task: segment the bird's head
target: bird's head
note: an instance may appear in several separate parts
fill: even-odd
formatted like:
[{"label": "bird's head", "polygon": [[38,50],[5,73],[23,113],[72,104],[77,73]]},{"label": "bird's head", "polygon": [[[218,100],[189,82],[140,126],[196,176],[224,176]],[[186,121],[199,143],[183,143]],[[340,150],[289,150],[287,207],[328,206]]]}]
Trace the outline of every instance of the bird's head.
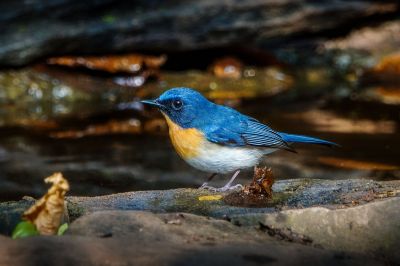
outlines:
[{"label": "bird's head", "polygon": [[188,128],[193,126],[194,120],[203,120],[202,118],[208,114],[211,108],[212,103],[208,101],[205,97],[198,92],[194,90],[187,88],[174,88],[165,92],[156,99],[154,100],[144,100],[140,102],[151,105],[157,107],[161,112],[175,123],[184,128]]}]

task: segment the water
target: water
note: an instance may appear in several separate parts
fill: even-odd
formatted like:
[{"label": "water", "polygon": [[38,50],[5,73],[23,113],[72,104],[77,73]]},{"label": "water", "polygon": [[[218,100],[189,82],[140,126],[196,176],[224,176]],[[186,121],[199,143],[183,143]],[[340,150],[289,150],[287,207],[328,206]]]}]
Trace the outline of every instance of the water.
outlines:
[{"label": "water", "polygon": [[[387,103],[375,87],[357,88],[346,75],[340,79],[328,69],[293,70],[289,71],[274,67],[266,68],[250,68],[250,75],[241,79],[219,79],[204,70],[161,71],[161,81],[151,81],[140,87],[128,87],[121,85],[121,78],[115,83],[115,77],[48,67],[42,65],[20,70],[4,71],[0,74],[1,103],[0,122],[0,200],[18,199],[25,195],[37,197],[47,190],[42,179],[56,171],[61,171],[71,183],[71,195],[98,195],[125,191],[200,186],[208,175],[188,166],[176,155],[169,141],[166,127],[160,114],[154,110],[146,109],[138,103],[138,99],[154,97],[167,88],[175,86],[188,86],[197,88],[216,101],[233,106],[242,112],[255,117],[280,131],[309,135],[337,142],[342,147],[333,149],[322,147],[297,145],[298,154],[280,151],[266,157],[264,164],[273,167],[276,179],[299,178],[303,177],[328,179],[363,178],[379,180],[400,179],[400,156],[399,109],[397,104]],[[251,180],[251,171],[244,171],[237,182],[246,183]],[[214,185],[222,185],[228,177],[216,178]]]}]

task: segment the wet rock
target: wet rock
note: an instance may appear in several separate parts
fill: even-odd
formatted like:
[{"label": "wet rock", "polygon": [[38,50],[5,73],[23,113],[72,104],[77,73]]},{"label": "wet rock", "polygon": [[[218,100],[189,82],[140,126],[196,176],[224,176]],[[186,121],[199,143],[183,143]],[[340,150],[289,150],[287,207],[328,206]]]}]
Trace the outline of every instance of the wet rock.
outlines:
[{"label": "wet rock", "polygon": [[229,79],[215,76],[210,73],[206,73],[199,71],[188,71],[184,73],[176,72],[167,72],[163,74],[163,81],[158,88],[153,88],[152,92],[156,95],[169,88],[182,86],[196,89],[212,100],[216,101],[248,99],[252,99],[259,97],[273,96],[293,88],[295,80],[293,76],[285,70],[277,67],[256,68],[248,67],[243,70],[243,77],[236,79]]},{"label": "wet rock", "polygon": [[[226,200],[228,193],[212,193],[206,190],[188,189],[131,192],[97,197],[68,197],[68,214],[72,222],[66,236],[55,238],[36,237],[10,242],[4,237],[0,243],[0,264],[31,263],[41,262],[47,254],[51,260],[59,260],[88,265],[97,263],[112,255],[113,263],[131,263],[134,259],[145,264],[185,264],[189,261],[194,264],[217,263],[224,257],[224,262],[232,260],[232,266],[236,263],[273,262],[279,265],[284,265],[296,263],[333,264],[341,263],[346,265],[394,263],[399,259],[396,253],[399,247],[399,225],[400,181],[342,180],[335,181],[302,179],[277,181],[273,186],[274,194],[267,206],[239,207]],[[27,205],[26,201],[0,204],[2,228],[11,225],[7,222]],[[79,256],[81,250],[85,250],[85,256]],[[17,254],[12,257],[5,254]]]},{"label": "wet rock", "polygon": [[[172,231],[161,232],[157,240],[157,235],[146,231],[146,223],[151,221],[144,219],[137,224],[135,219],[131,227],[128,219],[124,222],[114,221],[116,227],[120,225],[127,234],[123,236],[113,236],[108,233],[102,236],[91,236],[69,235],[61,237],[33,237],[15,241],[0,235],[0,265],[42,265],[46,264],[57,265],[175,265],[251,265],[257,264],[294,265],[337,265],[382,265],[381,261],[367,257],[346,253],[341,253],[300,245],[266,239],[262,242],[260,238],[249,235],[244,241],[236,236],[238,229],[232,229],[226,221],[224,225],[229,229],[219,227],[213,231],[214,237],[208,239],[201,234],[202,230],[197,230],[197,234],[193,236],[187,235],[179,236],[177,232],[179,225],[167,225]],[[125,213],[119,212],[113,214],[128,218],[133,218],[135,214],[131,212]],[[102,216],[97,216],[102,220],[91,221],[100,224],[109,212],[105,212]],[[209,222],[207,226],[202,226],[202,229],[213,228],[213,222]],[[139,224],[145,228],[142,232],[135,230]],[[174,241],[175,238],[187,240],[183,242]],[[247,233],[256,233],[253,229]]]},{"label": "wet rock", "polygon": [[[383,56],[397,51],[400,46],[400,37],[398,33],[400,32],[400,20],[396,20],[388,22],[379,25],[371,26],[367,26],[354,31],[345,37],[333,39],[325,42],[323,46],[327,51],[331,50],[352,51],[358,51],[363,52],[366,59],[368,59],[365,55],[370,55],[374,59],[369,58],[369,66],[375,61]],[[343,63],[345,58],[342,58]]]},{"label": "wet rock", "polygon": [[197,242],[210,245],[216,244],[221,241],[225,242],[236,241],[251,242],[264,241],[270,239],[260,231],[253,229],[243,229],[225,220],[218,220],[186,213],[177,213],[155,214],[150,212],[136,211],[99,211],[79,218],[72,223],[68,230],[68,235],[103,237],[133,237],[137,242],[162,241],[184,244],[184,243]]},{"label": "wet rock", "polygon": [[321,54],[330,54],[333,58],[333,62],[336,67],[342,70],[342,73],[347,73],[349,81],[354,80],[358,80],[358,84],[365,86],[369,86],[372,84],[377,84],[394,87],[398,86],[400,82],[399,75],[399,68],[400,26],[400,20],[397,19],[392,21],[373,26],[366,26],[352,32],[344,37],[334,39],[324,42],[321,48]]},{"label": "wet rock", "polygon": [[[384,16],[398,11],[398,0],[379,2],[366,0],[362,1],[345,1],[341,2],[304,0],[293,3],[284,1],[265,2],[261,1],[248,1],[242,2],[232,1],[180,1],[176,2],[154,1],[138,1],[133,5],[119,0],[93,0],[83,3],[73,0],[44,2],[38,0],[28,1],[1,1],[0,32],[0,61],[2,65],[21,65],[42,57],[55,54],[112,53],[134,49],[159,50],[186,50],[213,47],[227,46],[239,43],[276,47],[305,38],[300,36],[323,36],[324,31],[346,29],[360,21],[374,15]],[[329,16],[336,19],[325,19]]]},{"label": "wet rock", "polygon": [[34,199],[26,197],[22,200],[18,201],[0,203],[0,234],[7,235],[11,235],[12,231],[17,224],[21,221],[22,214],[30,207],[35,203]]},{"label": "wet rock", "polygon": [[332,210],[320,207],[315,207],[297,210],[290,210],[267,214],[251,214],[232,217],[232,221],[243,226],[253,225],[258,227],[260,223],[264,228],[268,228],[269,232],[273,235],[277,232],[287,231],[285,236],[294,234],[306,236],[313,244],[322,246],[323,248],[341,251],[348,251],[372,255],[376,257],[384,258],[393,262],[399,261],[400,255],[398,251],[400,247],[400,198],[394,198],[375,202],[352,208]]},{"label": "wet rock", "polygon": [[[213,193],[206,190],[194,189],[184,189],[130,192],[96,197],[67,197],[69,213],[71,217],[76,218],[84,214],[97,211],[110,210],[145,210],[155,212],[186,212],[220,218],[240,214],[274,212],[280,209],[289,209],[317,206],[327,206],[334,209],[358,205],[381,199],[399,196],[400,192],[400,181],[394,181],[380,182],[369,180],[336,180],[336,181],[313,179],[298,179],[294,180],[281,180],[276,182],[273,187],[274,194],[272,199],[258,208],[242,207],[236,206],[223,198],[230,194],[224,193]],[[208,195],[222,195],[222,198],[207,200],[202,200],[202,197]]]},{"label": "wet rock", "polygon": [[52,128],[57,126],[52,118],[59,116],[67,115],[77,110],[78,108],[83,106],[77,103],[91,102],[95,98],[85,92],[42,73],[36,72],[30,69],[19,70],[0,72],[0,107],[6,108],[7,112],[2,112],[0,118],[0,126],[14,126],[18,125],[31,126],[36,126],[39,128]]}]

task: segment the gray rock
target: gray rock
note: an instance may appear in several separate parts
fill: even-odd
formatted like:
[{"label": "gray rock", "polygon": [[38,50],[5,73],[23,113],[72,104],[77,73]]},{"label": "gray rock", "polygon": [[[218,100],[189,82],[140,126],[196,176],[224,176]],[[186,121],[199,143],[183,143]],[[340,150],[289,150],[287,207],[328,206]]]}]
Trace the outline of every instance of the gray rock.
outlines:
[{"label": "gray rock", "polygon": [[398,251],[400,247],[400,198],[393,198],[375,202],[352,208],[332,210],[321,207],[317,207],[295,210],[282,211],[277,213],[261,214],[249,214],[232,217],[232,222],[245,226],[253,225],[258,227],[261,223],[272,235],[284,231],[290,234],[302,235],[309,239],[315,244],[320,245],[325,248],[340,251],[346,251],[355,252],[372,255],[376,257],[384,258],[389,261],[396,262],[400,261],[400,254]]},{"label": "gray rock", "polygon": [[370,0],[356,1],[321,1],[303,0],[294,2],[282,1],[258,1],[254,0],[244,1],[194,1],[137,1],[133,4],[125,1],[111,0],[90,0],[84,2],[72,0],[42,1],[38,0],[22,1],[8,1],[0,2],[1,13],[0,18],[0,59],[1,65],[22,65],[48,55],[72,53],[114,53],[133,49],[160,50],[185,50],[234,45],[240,43],[277,47],[297,40],[315,36],[324,37],[323,32],[329,30],[346,29],[373,15],[384,16],[398,11],[399,6],[398,1],[374,1]]},{"label": "gray rock", "polygon": [[23,200],[17,201],[0,203],[0,234],[9,235],[11,235],[12,231],[15,227],[21,220],[21,217],[24,211],[28,209],[34,203],[34,199],[32,198],[24,198]]},{"label": "gray rock", "polygon": [[[275,183],[273,187],[274,192],[274,198],[263,205],[250,207],[232,202],[228,200],[227,193],[213,193],[209,191],[196,189],[180,189],[153,191],[142,191],[122,193],[96,197],[67,197],[69,213],[72,219],[76,218],[86,213],[105,210],[145,210],[155,212],[185,212],[214,217],[227,217],[238,214],[274,212],[281,209],[318,206],[326,206],[333,209],[370,202],[380,198],[384,198],[392,196],[398,196],[397,192],[400,186],[400,181],[392,181],[382,182],[358,179],[349,180],[292,179],[294,180],[280,180]],[[226,198],[219,200],[205,201],[199,200],[199,197],[207,195],[220,195]]]},{"label": "gray rock", "polygon": [[[400,230],[399,192],[400,181],[342,180],[335,181],[302,179],[277,181],[274,186],[274,198],[262,206],[248,207],[238,201],[230,201],[235,192],[228,194],[195,189],[180,189],[161,191],[140,191],[96,197],[67,197],[68,213],[72,221],[65,237],[35,237],[14,241],[0,237],[0,265],[39,265],[46,264],[85,265],[127,265],[182,265],[227,264],[238,265],[247,264],[304,265],[312,263],[318,265],[363,265],[378,265],[395,263],[400,259],[398,255]],[[9,233],[17,218],[32,201],[0,203],[0,228]],[[222,198],[208,198],[203,196],[222,196]]]},{"label": "gray rock", "polygon": [[261,264],[284,265],[323,265],[383,265],[380,261],[368,257],[345,253],[341,253],[298,244],[278,241],[259,231],[249,228],[241,228],[233,225],[226,221],[216,220],[189,214],[164,214],[160,215],[148,213],[131,211],[106,211],[91,214],[83,217],[72,223],[69,234],[62,237],[33,237],[16,241],[0,236],[0,265],[7,265],[256,265]]}]

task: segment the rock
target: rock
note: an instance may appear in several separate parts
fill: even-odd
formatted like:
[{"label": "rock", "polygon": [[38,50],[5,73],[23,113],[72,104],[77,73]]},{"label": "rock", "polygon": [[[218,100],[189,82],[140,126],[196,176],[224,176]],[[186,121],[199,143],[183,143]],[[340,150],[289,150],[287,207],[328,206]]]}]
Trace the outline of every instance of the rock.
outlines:
[{"label": "rock", "polygon": [[[115,53],[134,49],[180,51],[212,47],[230,46],[240,43],[270,47],[277,47],[315,36],[323,37],[325,31],[342,30],[372,16],[383,17],[398,11],[399,6],[398,1],[392,0],[380,2],[370,0],[333,2],[328,0],[320,1],[303,0],[290,3],[286,1],[212,1],[136,1],[134,5],[119,0],[94,0],[86,1],[84,6],[79,0],[62,0],[46,2],[35,0],[27,2],[22,0],[14,1],[1,1],[0,30],[0,59],[1,65],[24,65],[36,59],[50,55],[86,53]],[[325,19],[329,16],[336,19]]]},{"label": "rock", "polygon": [[[95,197],[67,197],[69,213],[72,219],[76,218],[85,214],[97,211],[110,210],[143,210],[155,212],[185,212],[208,216],[221,218],[239,214],[275,212],[281,209],[289,209],[317,206],[327,206],[334,209],[358,205],[376,200],[399,195],[400,181],[391,181],[381,182],[357,179],[349,180],[291,179],[293,180],[280,180],[275,183],[273,187],[273,199],[257,209],[244,206],[233,206],[227,199],[227,193],[213,193],[207,190],[191,189],[182,189],[151,191],[142,191],[122,193]],[[221,199],[201,200],[205,195],[221,195],[226,197]]]},{"label": "rock", "polygon": [[183,244],[193,241],[205,244],[215,243],[221,241],[255,242],[264,241],[269,238],[263,232],[252,229],[238,227],[225,220],[221,220],[185,213],[177,213],[155,214],[150,212],[138,211],[99,211],[91,214],[82,216],[73,222],[69,228],[67,234],[74,235],[100,237],[131,237],[140,242],[164,241]]},{"label": "rock", "polygon": [[347,251],[373,255],[373,256],[383,258],[389,261],[396,262],[400,261],[400,254],[398,251],[400,247],[400,198],[394,198],[375,202],[352,208],[332,210],[321,207],[317,207],[295,210],[282,211],[277,213],[240,215],[232,218],[232,222],[245,226],[253,225],[258,227],[261,224],[273,235],[286,230],[289,234],[294,234],[306,236],[314,244],[319,245],[327,249],[331,249],[339,251]]},{"label": "rock", "polygon": [[235,226],[226,221],[216,220],[189,214],[163,214],[159,215],[145,212],[125,211],[107,211],[94,213],[77,220],[72,224],[67,236],[59,237],[33,237],[14,241],[8,238],[0,236],[0,265],[158,265],[252,265],[259,264],[290,265],[335,265],[339,263],[343,265],[379,265],[383,263],[373,258],[347,253],[337,252],[294,243],[277,241],[261,231],[250,228],[243,228]]},{"label": "rock", "polygon": [[352,32],[347,36],[326,41],[323,46],[327,50],[354,50],[364,52],[364,58],[366,53],[369,54],[375,58],[375,60],[385,55],[398,51],[398,47],[400,46],[400,37],[398,33],[400,32],[400,20],[396,20],[388,22],[375,26],[366,26]]},{"label": "rock", "polygon": [[18,201],[0,203],[0,234],[10,235],[15,227],[21,220],[22,215],[24,211],[28,209],[34,203],[34,199],[26,197],[22,200]]},{"label": "rock", "polygon": [[[400,181],[340,180],[297,179],[277,181],[273,186],[274,196],[270,201],[251,207],[234,205],[229,199],[236,193],[213,193],[209,191],[196,189],[180,189],[160,191],[141,191],[94,197],[67,197],[68,215],[71,222],[67,235],[60,237],[35,237],[14,241],[1,237],[0,246],[0,264],[16,264],[31,265],[42,264],[44,260],[53,262],[62,261],[68,264],[131,264],[150,265],[191,264],[196,265],[228,263],[234,265],[248,263],[274,263],[278,265],[301,264],[333,265],[338,264],[350,265],[395,263],[400,259],[396,253],[400,245],[399,236],[400,218],[399,203]],[[24,201],[9,203],[0,203],[0,227],[5,233],[9,233],[16,218],[32,201]]]},{"label": "rock", "polygon": [[372,86],[370,84],[377,84],[392,87],[398,87],[400,80],[398,77],[399,69],[399,55],[398,55],[400,44],[400,19],[395,20],[372,26],[366,26],[353,31],[346,36],[333,39],[323,42],[320,48],[321,53],[332,57],[332,64],[342,71],[342,73],[347,73],[348,80],[357,79],[360,87]]}]

